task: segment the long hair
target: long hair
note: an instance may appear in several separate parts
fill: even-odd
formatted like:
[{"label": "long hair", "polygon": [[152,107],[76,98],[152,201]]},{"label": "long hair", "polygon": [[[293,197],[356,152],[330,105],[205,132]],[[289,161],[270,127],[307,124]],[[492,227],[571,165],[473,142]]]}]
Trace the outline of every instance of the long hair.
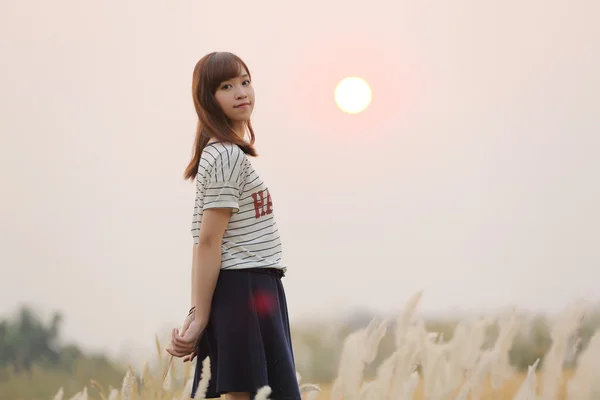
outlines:
[{"label": "long hair", "polygon": [[235,133],[232,122],[226,115],[215,98],[215,93],[221,83],[239,76],[243,67],[247,72],[251,81],[250,72],[245,63],[236,55],[226,52],[212,52],[200,59],[196,65],[193,72],[192,90],[193,100],[198,119],[192,159],[185,170],[184,175],[185,180],[193,180],[197,173],[202,151],[212,137],[221,142],[231,143],[240,147],[243,152],[251,156],[258,156],[253,146],[255,137],[250,120],[246,122],[250,137],[250,143],[246,142]]}]

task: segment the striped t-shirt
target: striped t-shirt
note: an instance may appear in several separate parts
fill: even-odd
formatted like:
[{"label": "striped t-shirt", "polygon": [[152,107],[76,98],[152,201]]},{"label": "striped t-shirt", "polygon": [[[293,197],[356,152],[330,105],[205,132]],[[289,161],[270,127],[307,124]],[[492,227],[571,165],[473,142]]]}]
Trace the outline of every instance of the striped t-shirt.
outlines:
[{"label": "striped t-shirt", "polygon": [[270,267],[287,270],[281,262],[282,256],[282,247],[277,225],[274,216],[272,199],[268,189],[253,167],[247,156],[237,145],[217,142],[206,145],[201,156],[196,181],[196,195],[192,226],[193,243],[198,244],[198,235],[201,227],[203,211],[209,208],[231,208],[233,213],[223,235],[221,269],[236,269]]}]

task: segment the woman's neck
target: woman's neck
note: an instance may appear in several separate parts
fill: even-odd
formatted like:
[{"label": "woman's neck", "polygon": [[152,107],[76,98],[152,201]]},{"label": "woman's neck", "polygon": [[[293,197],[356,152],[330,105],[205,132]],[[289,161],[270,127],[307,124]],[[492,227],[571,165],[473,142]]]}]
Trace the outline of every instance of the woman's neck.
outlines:
[{"label": "woman's neck", "polygon": [[245,138],[246,130],[246,123],[243,121],[235,121],[233,125],[233,129],[237,136],[243,140]]},{"label": "woman's neck", "polygon": [[[245,139],[246,129],[246,124],[245,122],[242,122],[238,123],[234,123],[232,127],[234,132],[237,136],[243,140]],[[208,144],[217,142],[217,140],[213,137],[211,137],[207,143]]]}]

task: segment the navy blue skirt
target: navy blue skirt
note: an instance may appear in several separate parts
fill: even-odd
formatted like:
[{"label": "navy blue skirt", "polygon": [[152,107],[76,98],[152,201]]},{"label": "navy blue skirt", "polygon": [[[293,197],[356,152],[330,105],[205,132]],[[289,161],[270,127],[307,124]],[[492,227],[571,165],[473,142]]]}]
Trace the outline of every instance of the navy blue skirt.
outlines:
[{"label": "navy blue skirt", "polygon": [[213,296],[211,313],[208,324],[198,343],[197,352],[197,361],[191,398],[195,396],[202,373],[202,361],[209,356],[211,377],[205,398],[217,398],[229,392],[247,392],[254,396],[261,387],[269,385],[272,390],[270,398],[278,400],[301,400],[294,361],[285,293],[281,280],[282,275],[281,271],[271,268],[265,269],[221,270],[218,279]]}]

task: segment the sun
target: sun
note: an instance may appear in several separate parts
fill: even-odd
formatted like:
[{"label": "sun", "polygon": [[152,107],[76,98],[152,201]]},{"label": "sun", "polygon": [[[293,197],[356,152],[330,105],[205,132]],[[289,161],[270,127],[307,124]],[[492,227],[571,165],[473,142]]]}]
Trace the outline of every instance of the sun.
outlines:
[{"label": "sun", "polygon": [[366,81],[359,77],[347,77],[338,84],[335,90],[335,101],[340,110],[347,113],[354,114],[364,111],[369,105],[372,99],[372,92],[370,87]]}]

